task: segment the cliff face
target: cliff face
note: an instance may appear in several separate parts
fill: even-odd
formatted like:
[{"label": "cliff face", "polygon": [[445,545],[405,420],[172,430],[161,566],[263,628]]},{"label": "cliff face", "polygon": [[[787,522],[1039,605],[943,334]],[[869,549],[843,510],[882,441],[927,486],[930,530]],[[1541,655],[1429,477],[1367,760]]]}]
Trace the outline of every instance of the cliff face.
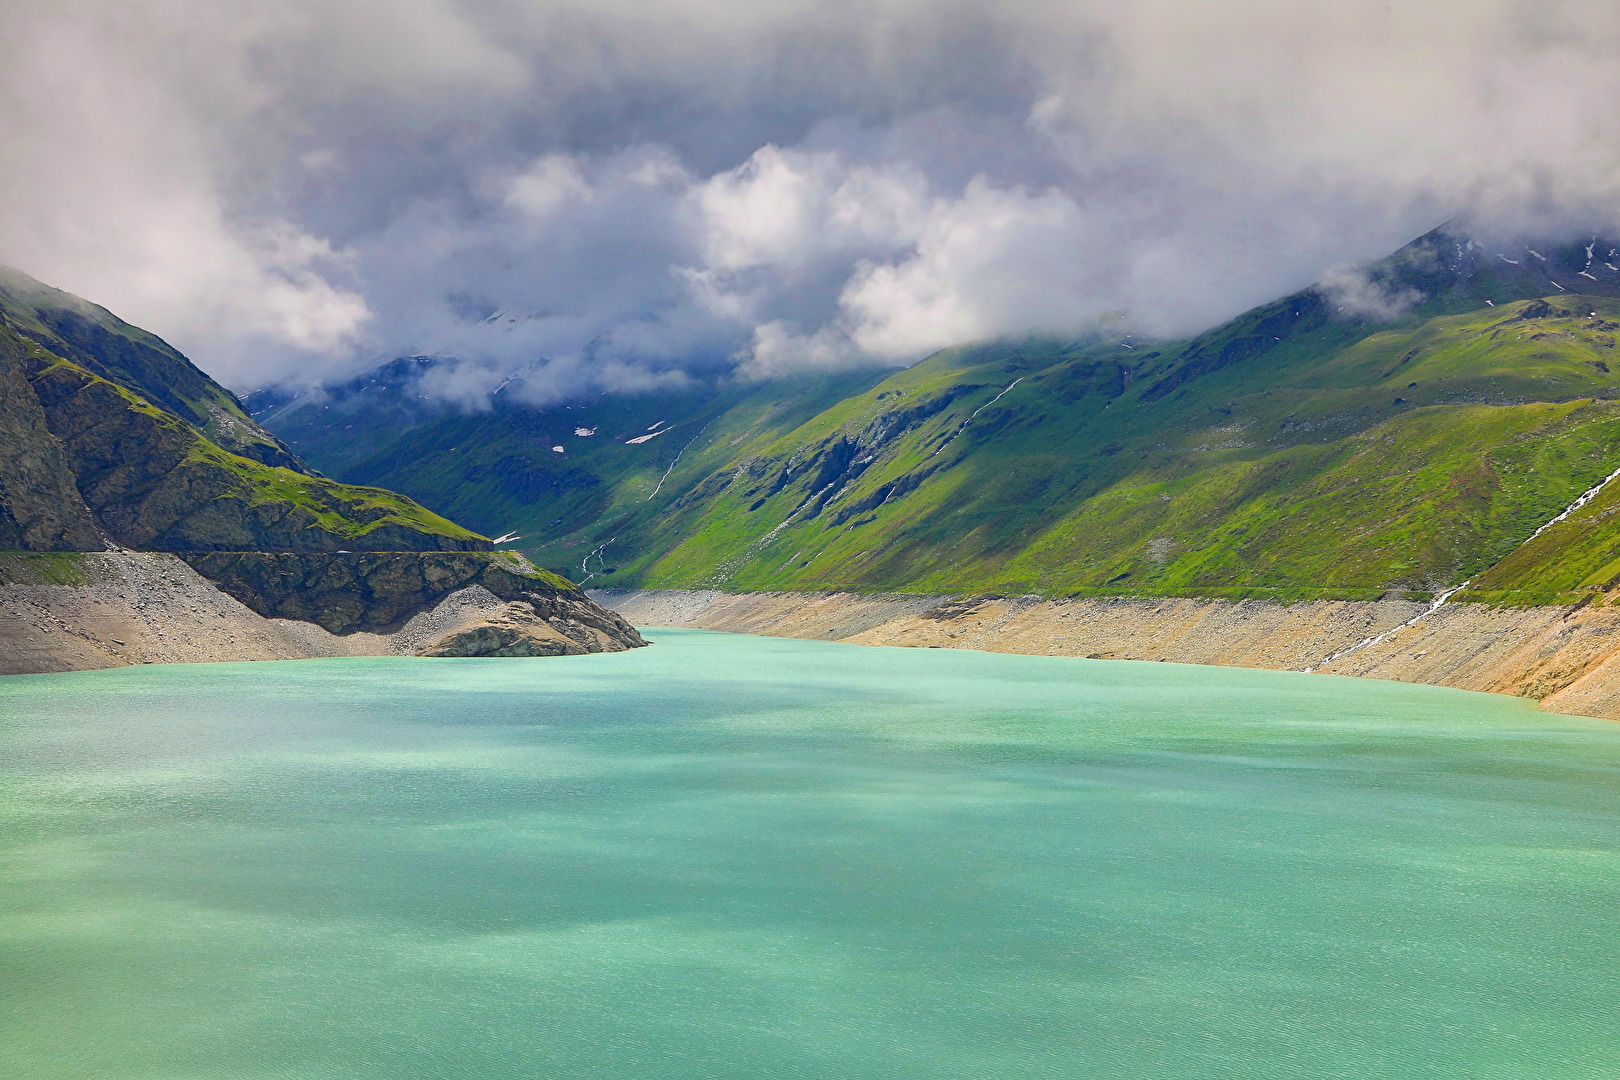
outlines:
[{"label": "cliff face", "polygon": [[428,556],[398,552],[315,554],[252,552],[186,552],[185,561],[249,607],[267,617],[305,620],[334,633],[387,631],[418,611],[429,609],[456,591],[475,586],[516,607],[511,615],[526,614],[543,619],[572,620],[607,635],[634,642],[640,640],[633,628],[615,613],[598,607],[570,582],[536,568],[519,554],[507,552],[445,552]]},{"label": "cliff face", "polygon": [[64,448],[50,430],[46,414],[27,377],[25,362],[28,346],[16,337],[0,333],[0,549],[49,550],[101,550],[107,546],[101,530],[75,487]]},{"label": "cliff face", "polygon": [[[161,649],[132,650],[116,645],[117,633],[100,634],[83,621],[150,627],[163,613],[153,609],[150,566],[164,566],[162,581],[181,583],[172,619],[184,626],[194,659],[396,651],[399,641],[435,655],[552,655],[620,649],[644,644],[632,628],[560,578],[537,570],[519,556],[495,553],[491,542],[388,490],[337,483],[313,473],[242,413],[234,398],[161,342],[85,303],[0,270],[0,552],[16,552],[0,580],[0,645],[12,648],[5,670],[40,670],[167,657]],[[219,581],[234,605],[224,623],[245,644],[199,643],[197,575],[192,566]],[[131,549],[179,553],[192,562],[155,563],[127,554]],[[420,615],[442,633],[398,635]],[[296,620],[311,624],[309,632],[266,629],[267,621]],[[325,640],[335,634],[364,636],[342,649]],[[110,551],[98,561],[74,553]],[[53,619],[79,632],[52,631]],[[446,622],[445,609],[466,616]]]},{"label": "cliff face", "polygon": [[129,324],[98,305],[46,285],[13,268],[0,266],[0,322],[18,335],[108,381],[124,387],[184,421],[220,447],[262,463],[302,469],[306,467],[290,450],[249,416],[238,399],[160,338]]}]

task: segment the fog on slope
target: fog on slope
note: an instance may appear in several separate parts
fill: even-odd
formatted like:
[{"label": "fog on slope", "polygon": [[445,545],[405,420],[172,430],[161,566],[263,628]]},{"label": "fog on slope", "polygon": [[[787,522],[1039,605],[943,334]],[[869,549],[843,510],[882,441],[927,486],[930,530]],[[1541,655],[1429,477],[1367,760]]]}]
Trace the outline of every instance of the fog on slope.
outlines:
[{"label": "fog on slope", "polygon": [[764,374],[863,364],[901,365],[961,340],[1102,325],[1122,335],[1185,334],[1326,275],[1350,298],[1365,292],[1340,266],[1379,255],[1456,213],[1493,232],[1575,233],[1615,223],[1620,176],[1619,7],[1596,0],[1419,0],[1395,6],[1359,0],[1144,0],[1138,3],[952,0],[874,0],[865,4],[715,0],[284,0],[247,11],[189,0],[18,0],[0,9],[0,258],[165,335],[234,387],[337,380],[394,355],[457,356],[430,391],[476,404],[502,384],[534,401],[590,390],[672,386],[694,371]]}]

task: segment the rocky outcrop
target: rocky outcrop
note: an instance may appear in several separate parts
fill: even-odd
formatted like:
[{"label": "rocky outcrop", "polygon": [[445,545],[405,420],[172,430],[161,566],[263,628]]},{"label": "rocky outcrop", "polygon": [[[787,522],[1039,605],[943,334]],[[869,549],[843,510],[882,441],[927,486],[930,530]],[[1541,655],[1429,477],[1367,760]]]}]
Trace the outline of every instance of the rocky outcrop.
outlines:
[{"label": "rocky outcrop", "polygon": [[[1296,670],[1424,683],[1532,698],[1548,711],[1620,720],[1620,592],[1577,606],[1509,608],[1470,603],[1449,604],[1412,625],[1401,627],[1428,606],[1416,601],[1316,601],[1285,604],[1260,601],[1096,599],[1051,600],[1029,597],[767,593],[745,594],[668,590],[597,590],[591,595],[641,626],[687,627],[869,644]],[[1325,659],[1387,631],[1395,631],[1384,641]]]},{"label": "rocky outcrop", "polygon": [[534,567],[519,554],[508,552],[347,552],[341,553],[189,552],[181,555],[190,565],[240,601],[266,617],[306,620],[334,633],[387,631],[458,590],[476,585],[502,601],[524,604],[541,619],[586,619],[602,634],[640,642],[634,630],[620,617],[596,605],[568,581]]},{"label": "rocky outcrop", "polygon": [[419,655],[437,657],[531,657],[573,655],[618,651],[645,644],[639,634],[625,624],[623,628],[605,628],[599,620],[584,612],[555,612],[547,619],[531,602],[507,602],[501,609],[490,612],[473,624],[456,629],[420,650]]},{"label": "rocky outcrop", "polygon": [[75,487],[63,446],[50,430],[46,415],[25,374],[26,345],[15,337],[0,334],[0,549],[45,550],[101,550],[108,547],[100,528]]},{"label": "rocky outcrop", "polygon": [[[477,584],[452,591],[387,631],[334,634],[308,621],[264,617],[216,587],[175,555],[166,553],[0,553],[0,675],[96,669],[143,663],[278,660],[349,656],[546,656],[623,650],[644,643],[622,621],[581,596],[558,596],[546,610],[500,598]],[[522,630],[524,637],[498,641],[512,625]]]}]

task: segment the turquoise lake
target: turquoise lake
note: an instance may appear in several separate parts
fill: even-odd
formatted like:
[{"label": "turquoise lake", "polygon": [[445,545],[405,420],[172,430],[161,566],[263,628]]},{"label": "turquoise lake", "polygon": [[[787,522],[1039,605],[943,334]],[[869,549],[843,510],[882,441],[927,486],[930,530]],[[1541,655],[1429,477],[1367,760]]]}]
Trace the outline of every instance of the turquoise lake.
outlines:
[{"label": "turquoise lake", "polygon": [[359,659],[138,668],[0,679],[0,1076],[22,1080],[805,1080],[1095,1078],[1142,1080],[1567,1080],[1620,1077],[1620,724],[1543,714],[1514,699],[1390,683],[1216,668],[857,646],[656,630],[654,647],[625,654],[538,660]]}]

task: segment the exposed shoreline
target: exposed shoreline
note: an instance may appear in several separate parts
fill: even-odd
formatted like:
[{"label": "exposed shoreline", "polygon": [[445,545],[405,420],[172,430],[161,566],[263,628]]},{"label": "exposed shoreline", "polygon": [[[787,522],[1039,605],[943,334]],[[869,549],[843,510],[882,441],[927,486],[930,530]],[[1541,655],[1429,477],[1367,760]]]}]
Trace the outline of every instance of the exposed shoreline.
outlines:
[{"label": "exposed shoreline", "polygon": [[[332,633],[311,622],[260,615],[201,575],[178,555],[154,552],[0,554],[0,675],[90,670],[149,663],[218,662],[353,656],[418,655],[465,635],[511,623],[513,605],[476,584],[456,591],[384,632]],[[520,628],[535,647],[563,652],[612,651],[634,645],[600,629],[584,610],[574,619],[564,610],[561,618],[527,617]],[[576,593],[556,600],[554,607],[598,610]]]},{"label": "exposed shoreline", "polygon": [[[1186,599],[1044,599],[900,594],[810,593],[732,593],[680,590],[591,590],[588,596],[637,625],[679,627],[890,646],[942,648],[1295,670],[1440,685],[1530,698],[1550,712],[1620,720],[1620,606],[1495,608],[1473,603],[1449,604],[1402,628],[1428,605],[1407,600],[1274,602]],[[385,633],[332,634],[309,622],[263,617],[225,593],[176,556],[159,553],[77,554],[75,566],[91,578],[70,584],[41,580],[0,584],[0,674],[83,670],[146,663],[203,662],[417,654],[431,642],[499,614],[504,602],[478,587],[463,589]],[[1388,638],[1329,661],[1325,657],[1393,629]]]},{"label": "exposed shoreline", "polygon": [[[640,626],[686,627],[889,646],[963,648],[996,652],[1204,664],[1279,670],[1296,670],[1439,685],[1530,698],[1550,712],[1620,720],[1620,606],[1498,608],[1472,603],[1448,603],[1412,626],[1400,627],[1429,606],[1416,601],[1310,601],[1286,604],[1258,600],[965,598],[931,595],[828,593],[730,593],[680,590],[590,590],[590,596]],[[1389,638],[1325,662],[1334,653],[1392,629]]]}]

